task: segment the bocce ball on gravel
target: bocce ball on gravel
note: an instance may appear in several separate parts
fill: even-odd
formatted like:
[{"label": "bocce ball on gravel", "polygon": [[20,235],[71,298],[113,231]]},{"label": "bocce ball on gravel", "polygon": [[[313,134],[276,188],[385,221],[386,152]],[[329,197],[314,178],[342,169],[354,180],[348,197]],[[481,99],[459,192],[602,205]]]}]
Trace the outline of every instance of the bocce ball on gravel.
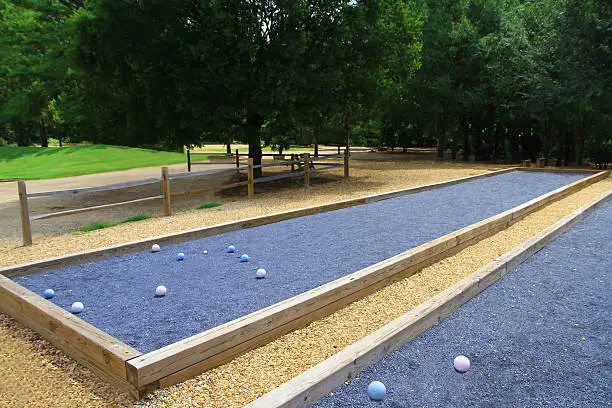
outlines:
[{"label": "bocce ball on gravel", "polygon": [[470,360],[466,357],[462,355],[458,355],[454,360],[454,364],[453,362],[454,367],[457,372],[463,373],[467,372],[470,368]]},{"label": "bocce ball on gravel", "polygon": [[83,303],[79,302],[74,302],[71,306],[70,311],[75,314],[81,313],[84,309],[84,307]]},{"label": "bocce ball on gravel", "polygon": [[377,401],[381,401],[385,398],[386,394],[386,388],[384,384],[382,382],[378,381],[373,381],[368,385],[367,392],[368,395],[372,400]]}]

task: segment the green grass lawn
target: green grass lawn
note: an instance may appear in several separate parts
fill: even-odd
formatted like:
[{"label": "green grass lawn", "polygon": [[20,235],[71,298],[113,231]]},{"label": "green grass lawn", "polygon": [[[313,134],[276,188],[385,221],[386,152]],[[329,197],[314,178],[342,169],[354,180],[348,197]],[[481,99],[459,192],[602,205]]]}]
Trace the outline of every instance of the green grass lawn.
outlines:
[{"label": "green grass lawn", "polygon": [[[78,146],[39,148],[41,147],[0,147],[0,179],[22,178],[27,179],[47,179],[121,170],[141,167],[166,165],[186,162],[186,155],[181,153],[169,152],[127,147],[103,145],[82,145]],[[207,156],[198,156],[196,160],[205,160]]]}]

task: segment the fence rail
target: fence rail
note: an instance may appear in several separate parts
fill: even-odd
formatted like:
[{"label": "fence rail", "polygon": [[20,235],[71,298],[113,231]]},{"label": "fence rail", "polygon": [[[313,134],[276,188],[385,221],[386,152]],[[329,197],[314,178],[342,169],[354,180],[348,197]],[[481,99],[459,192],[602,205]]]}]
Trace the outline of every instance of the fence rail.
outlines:
[{"label": "fence rail", "polygon": [[[26,184],[22,179],[17,181],[19,195],[23,245],[27,246],[32,245],[31,221],[34,221],[123,206],[155,200],[162,200],[164,216],[172,216],[171,198],[174,197],[207,192],[213,192],[247,185],[247,197],[253,197],[255,190],[255,184],[293,177],[304,177],[304,186],[310,186],[310,173],[319,172],[335,168],[344,167],[344,175],[348,178],[348,157],[344,156],[344,163],[318,162],[311,160],[309,153],[291,155],[291,160],[286,161],[254,165],[253,159],[249,157],[247,166],[241,166],[238,151],[236,151],[236,167],[220,169],[214,169],[196,172],[191,172],[189,167],[187,173],[169,174],[168,167],[161,167],[161,177],[114,184],[104,186],[32,193],[27,193]],[[137,187],[159,183],[161,187],[161,194],[125,201],[61,211],[38,215],[30,216],[28,199],[33,198],[99,192]],[[215,187],[210,187],[180,192],[172,192],[170,182],[174,180],[237,171],[247,171],[248,177],[247,181],[242,181]],[[254,169],[274,167],[291,166],[291,172],[258,178],[254,178]],[[319,164],[325,167],[316,168]],[[297,172],[294,165],[298,165]]]},{"label": "fence rail", "polygon": [[28,199],[29,198],[72,194],[97,192],[104,191],[128,188],[130,188],[157,183],[163,180],[163,177],[153,178],[129,182],[120,183],[97,187],[82,188],[65,190],[31,193],[27,194]]}]

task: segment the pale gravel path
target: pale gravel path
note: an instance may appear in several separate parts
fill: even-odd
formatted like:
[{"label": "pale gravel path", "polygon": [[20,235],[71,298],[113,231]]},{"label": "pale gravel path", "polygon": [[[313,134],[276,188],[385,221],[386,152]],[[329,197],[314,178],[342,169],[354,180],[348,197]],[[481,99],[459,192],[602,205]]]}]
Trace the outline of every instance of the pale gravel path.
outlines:
[{"label": "pale gravel path", "polygon": [[[612,188],[612,180],[608,179],[543,209],[514,225],[512,229],[496,235],[446,261],[438,263],[411,278],[391,286],[328,317],[284,337],[197,378],[159,392],[148,398],[147,405],[154,407],[221,407],[238,406],[255,398],[362,337],[393,318],[420,303],[449,285],[477,269],[481,265],[500,255],[512,246],[550,225],[568,213]],[[7,408],[29,406],[78,407],[123,407],[130,406],[122,396],[75,363],[25,329],[11,319],[3,318],[0,322],[0,348],[5,369],[0,378],[0,406]],[[390,305],[386,314],[380,314],[380,301]],[[364,320],[362,325],[355,325],[355,315]],[[391,307],[400,299],[409,299],[406,303]],[[397,296],[398,289],[409,296]],[[376,312],[368,315],[366,308]],[[30,255],[34,260],[37,252]],[[28,259],[24,253],[21,259]]]}]

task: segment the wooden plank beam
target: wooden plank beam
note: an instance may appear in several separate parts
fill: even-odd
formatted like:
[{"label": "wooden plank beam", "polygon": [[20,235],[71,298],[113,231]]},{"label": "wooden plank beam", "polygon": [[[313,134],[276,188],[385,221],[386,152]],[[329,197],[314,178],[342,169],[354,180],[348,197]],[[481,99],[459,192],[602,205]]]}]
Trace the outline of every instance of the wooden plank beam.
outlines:
[{"label": "wooden plank beam", "polygon": [[164,166],[161,170],[162,174],[162,187],[163,207],[165,216],[172,216],[171,205],[171,201],[169,171],[168,167]]},{"label": "wooden plank beam", "polygon": [[18,190],[20,205],[20,213],[22,234],[23,244],[25,246],[31,246],[32,244],[31,219],[29,215],[28,200],[26,185],[24,181],[21,180],[17,182],[18,186]]},{"label": "wooden plank beam", "polygon": [[592,169],[584,169],[562,168],[547,168],[525,167],[517,167],[516,169],[520,171],[543,172],[566,173],[598,173],[604,170]]},{"label": "wooden plank beam", "polygon": [[242,182],[238,182],[229,184],[225,184],[218,187],[212,187],[181,192],[171,193],[171,197],[180,196],[185,196],[199,194],[206,192],[214,192],[246,185],[248,184],[247,180]]},{"label": "wooden plank beam", "polygon": [[355,377],[361,371],[401,345],[413,339],[431,327],[506,274],[518,266],[522,262],[582,219],[595,208],[610,199],[612,191],[610,191],[570,214],[513,249],[503,256],[483,267],[464,279],[364,338],[249,404],[244,408],[295,408],[304,407],[314,403],[348,379]]},{"label": "wooden plank beam", "polygon": [[249,158],[248,167],[248,182],[247,193],[249,198],[253,197],[254,193],[254,169],[253,162],[254,162],[253,158]]},{"label": "wooden plank beam", "polygon": [[121,206],[130,205],[136,203],[159,199],[165,198],[162,194],[157,196],[148,197],[116,203],[114,203],[89,207],[77,209],[67,210],[58,212],[39,215],[30,217],[31,221],[37,220],[58,217],[70,215],[109,208]]},{"label": "wooden plank beam", "polygon": [[5,313],[38,333],[52,344],[83,365],[90,369],[103,379],[135,396],[136,391],[127,380],[126,367],[126,361],[141,355],[141,353],[68,312],[12,281],[0,274],[0,312]]},{"label": "wooden plank beam", "polygon": [[85,193],[89,193],[129,188],[158,183],[158,182],[162,181],[162,178],[150,178],[152,179],[147,179],[121,183],[97,187],[92,187],[66,190],[43,192],[33,193],[29,193],[27,196],[31,198],[36,197],[51,196],[71,194]]}]

